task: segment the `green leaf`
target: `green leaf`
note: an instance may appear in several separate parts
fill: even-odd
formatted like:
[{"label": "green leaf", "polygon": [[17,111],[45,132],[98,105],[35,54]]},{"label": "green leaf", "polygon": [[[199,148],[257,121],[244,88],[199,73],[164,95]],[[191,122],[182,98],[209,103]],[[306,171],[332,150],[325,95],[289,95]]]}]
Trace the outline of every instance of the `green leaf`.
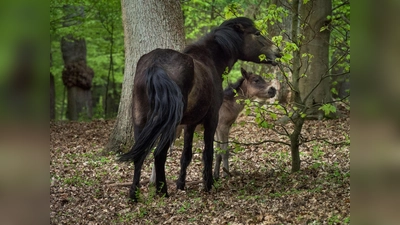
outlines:
[{"label": "green leaf", "polygon": [[334,105],[330,104],[325,104],[318,109],[324,111],[324,112],[326,116],[330,114],[331,113],[335,113],[336,111],[336,107]]},{"label": "green leaf", "polygon": [[277,118],[277,115],[274,113],[270,113],[270,117],[274,120],[278,119]]},{"label": "green leaf", "polygon": [[291,54],[285,54],[281,57],[281,61],[286,62],[284,63],[289,63],[290,61],[293,57],[293,55]]},{"label": "green leaf", "polygon": [[264,120],[265,121],[262,121],[259,125],[264,128],[268,128],[269,124]]},{"label": "green leaf", "polygon": [[261,54],[260,56],[259,54],[259,58],[261,62],[264,61],[266,61],[266,55],[265,54]]}]

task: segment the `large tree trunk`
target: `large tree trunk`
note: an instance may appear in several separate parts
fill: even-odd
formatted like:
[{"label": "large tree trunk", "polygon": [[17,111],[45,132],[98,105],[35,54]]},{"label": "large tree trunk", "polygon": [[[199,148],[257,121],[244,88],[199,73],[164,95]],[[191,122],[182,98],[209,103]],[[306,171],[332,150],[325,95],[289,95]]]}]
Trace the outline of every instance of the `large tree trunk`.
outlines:
[{"label": "large tree trunk", "polygon": [[329,29],[325,29],[321,33],[320,29],[328,24],[327,16],[332,14],[332,4],[330,0],[311,0],[305,4],[301,0],[300,7],[301,24],[304,25],[302,32],[304,38],[300,47],[300,54],[307,53],[313,56],[309,62],[309,57],[302,57],[302,66],[300,69],[300,76],[299,85],[301,98],[305,105],[310,109],[307,114],[316,116],[317,114],[320,119],[323,113],[317,109],[324,103],[329,102],[333,99],[332,98],[330,90],[330,80],[326,78],[327,79],[320,80],[329,74],[329,44],[330,34]]},{"label": "large tree trunk", "polygon": [[142,55],[156,48],[168,48],[178,50],[183,50],[184,46],[183,17],[179,1],[142,0],[138,1],[122,0],[122,11],[125,39],[125,70],[120,103],[116,122],[105,150],[107,152],[114,151],[119,152],[128,150],[133,144],[132,98],[134,76],[137,62]]},{"label": "large tree trunk", "polygon": [[[86,59],[86,41],[82,38],[76,38],[71,35],[67,35],[61,39],[61,49],[64,62],[64,68],[62,72],[62,80],[68,91],[68,95],[67,118],[70,120],[78,120],[80,116],[84,116],[86,118],[92,118],[92,106],[91,87],[94,74],[93,70],[87,66]],[[72,18],[76,17],[84,17],[84,11],[83,7],[67,5],[64,6],[64,10],[67,15],[63,25],[64,27],[75,25],[80,21]]]},{"label": "large tree trunk", "polygon": [[67,87],[68,93],[67,118],[70,120],[78,120],[80,116],[87,118],[92,118],[92,98],[91,93],[92,79],[94,75],[93,71],[86,63],[86,44],[84,39],[76,39],[71,36],[68,36],[61,39],[61,46],[64,62],[64,68],[62,72],[62,79],[65,86]]}]

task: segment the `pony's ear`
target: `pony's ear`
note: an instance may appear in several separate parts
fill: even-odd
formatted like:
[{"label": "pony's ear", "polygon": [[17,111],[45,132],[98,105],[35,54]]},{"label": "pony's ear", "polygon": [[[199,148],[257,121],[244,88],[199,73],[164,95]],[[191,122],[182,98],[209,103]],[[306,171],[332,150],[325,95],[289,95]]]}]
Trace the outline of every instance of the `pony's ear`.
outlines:
[{"label": "pony's ear", "polygon": [[245,30],[242,24],[238,23],[236,24],[234,24],[233,27],[235,31],[242,33],[244,33],[244,29]]},{"label": "pony's ear", "polygon": [[247,71],[245,69],[241,68],[241,73],[244,78],[247,79],[248,77]]}]

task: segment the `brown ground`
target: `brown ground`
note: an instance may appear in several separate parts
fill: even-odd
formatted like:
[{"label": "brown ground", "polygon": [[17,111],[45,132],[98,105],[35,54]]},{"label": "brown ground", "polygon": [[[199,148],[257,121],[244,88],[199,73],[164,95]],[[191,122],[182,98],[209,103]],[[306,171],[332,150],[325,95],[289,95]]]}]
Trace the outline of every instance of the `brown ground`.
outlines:
[{"label": "brown ground", "polygon": [[[181,145],[178,141],[176,149],[172,150],[167,158],[166,173],[170,198],[154,197],[154,190],[144,183],[141,190],[143,195],[140,203],[132,204],[127,199],[128,186],[123,184],[132,181],[133,166],[116,162],[116,155],[102,156],[100,154],[110,134],[114,121],[73,122],[50,122],[50,214],[51,224],[290,224],[341,224],[350,222],[350,164],[349,147],[350,117],[336,120],[320,121],[306,121],[302,134],[303,138],[326,138],[331,142],[343,144],[333,145],[323,141],[310,141],[300,147],[302,164],[300,172],[292,174],[290,170],[291,159],[289,147],[281,144],[269,143],[257,145],[237,145],[230,159],[232,178],[219,180],[210,194],[202,192],[201,175],[202,168],[201,157],[202,141],[195,140],[193,159],[188,171],[186,191],[177,191],[173,182],[178,176]],[[253,122],[254,118],[241,115],[238,122],[247,122],[242,126],[232,127],[231,138],[243,143],[253,143],[268,139],[288,141],[270,130],[257,128]],[[142,178],[145,183],[151,173],[151,155],[146,162],[142,172]]]}]

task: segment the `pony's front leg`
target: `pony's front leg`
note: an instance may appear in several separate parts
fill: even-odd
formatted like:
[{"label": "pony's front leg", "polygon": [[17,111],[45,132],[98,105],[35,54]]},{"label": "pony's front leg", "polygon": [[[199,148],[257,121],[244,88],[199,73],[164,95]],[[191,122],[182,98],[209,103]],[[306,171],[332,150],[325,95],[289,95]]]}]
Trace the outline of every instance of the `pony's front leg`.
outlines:
[{"label": "pony's front leg", "polygon": [[220,166],[222,159],[222,155],[220,155],[224,152],[221,152],[221,143],[220,145],[221,140],[218,128],[215,134],[216,140],[217,141],[216,146],[217,147],[216,154],[215,153],[216,159],[214,169],[214,179],[218,180],[219,178]]},{"label": "pony's front leg", "polygon": [[152,168],[152,173],[149,180],[149,183],[154,184],[155,184],[156,180],[155,176],[156,178],[155,164],[154,164]]},{"label": "pony's front leg", "polygon": [[222,161],[222,155],[218,153],[217,152],[216,157],[215,161],[216,159],[214,170],[214,179],[218,180],[219,178],[220,165]]},{"label": "pony's front leg", "polygon": [[[162,148],[156,155],[154,152],[154,157],[155,161],[154,165],[155,169],[155,181],[157,192],[158,192],[160,196],[169,197],[167,190],[167,186],[165,174],[165,166],[167,154],[168,152],[169,144],[167,145],[162,147]],[[155,152],[158,150],[157,148]]]},{"label": "pony's front leg", "polygon": [[187,168],[190,163],[192,159],[192,148],[193,136],[196,125],[187,125],[184,132],[184,146],[182,154],[180,164],[181,162],[181,168],[179,177],[176,183],[177,185],[177,189],[184,190],[185,186],[186,172]]},{"label": "pony's front leg", "polygon": [[[223,149],[224,149],[224,153],[222,155],[223,164],[223,168],[225,169],[223,172],[223,177],[229,177],[229,159],[228,161],[229,157],[229,150],[227,144],[226,144]],[[226,171],[228,172],[225,172]]]},{"label": "pony's front leg", "polygon": [[220,152],[218,155],[217,159],[220,162],[216,161],[216,166],[218,162],[218,171],[214,171],[214,177],[217,173],[216,179],[219,178],[219,168],[222,158],[224,171],[223,173],[223,177],[225,177],[229,176],[229,160],[228,162],[229,156],[229,151],[228,146],[229,134],[230,126],[223,124],[219,124],[217,128],[216,135],[219,141],[218,145],[220,148]]}]

